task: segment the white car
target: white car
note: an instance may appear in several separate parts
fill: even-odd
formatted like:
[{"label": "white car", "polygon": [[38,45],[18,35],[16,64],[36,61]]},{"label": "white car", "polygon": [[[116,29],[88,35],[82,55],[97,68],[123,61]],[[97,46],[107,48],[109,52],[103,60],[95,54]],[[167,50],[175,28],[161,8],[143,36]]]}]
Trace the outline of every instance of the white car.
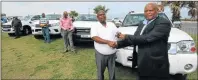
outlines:
[{"label": "white car", "polygon": [[[195,46],[195,42],[193,41],[192,37],[185,32],[174,27],[174,26],[170,20],[166,15],[165,13],[159,13],[159,16],[161,16],[167,19],[171,22],[172,26],[168,42],[169,44],[169,48],[168,52],[170,65],[170,74],[174,75],[179,74],[183,77],[187,77],[185,76],[182,76],[193,72],[196,71],[197,67],[197,55]],[[135,32],[138,26],[137,25],[139,22],[145,19],[144,17],[144,13],[130,13],[128,14],[127,14],[123,22],[122,26],[119,27],[119,31],[122,33],[127,34],[131,34],[132,36]],[[132,61],[133,57],[132,55],[133,51],[133,47],[129,46],[127,47],[118,49],[118,50],[116,54],[117,55],[116,62],[121,63],[123,66],[132,67]]]},{"label": "white car", "polygon": [[[32,23],[37,20],[39,20],[39,15],[33,15],[31,16],[26,16],[23,18],[21,18],[21,20],[22,26],[20,30],[21,30],[21,33],[25,34],[23,35],[31,34],[32,33],[31,29],[32,27]],[[8,33],[9,37],[10,36],[16,35],[14,34],[15,32],[14,28],[15,27],[11,26],[12,20],[6,23],[2,24],[2,32]]]},{"label": "white car", "polygon": [[98,23],[98,22],[97,18],[95,14],[80,14],[77,18],[73,23],[73,25],[75,28],[75,30],[73,36],[74,43],[85,41],[92,41],[90,34],[90,30],[93,25],[97,23]]},{"label": "white car", "polygon": [[[59,25],[60,17],[61,19],[61,14],[46,14],[46,17],[49,21],[49,27],[50,33],[49,31],[50,35],[60,35],[61,33],[61,29]],[[39,38],[40,35],[41,37],[42,33],[42,29],[39,24],[39,20],[35,22],[34,21],[32,29],[32,33],[36,39]]]}]

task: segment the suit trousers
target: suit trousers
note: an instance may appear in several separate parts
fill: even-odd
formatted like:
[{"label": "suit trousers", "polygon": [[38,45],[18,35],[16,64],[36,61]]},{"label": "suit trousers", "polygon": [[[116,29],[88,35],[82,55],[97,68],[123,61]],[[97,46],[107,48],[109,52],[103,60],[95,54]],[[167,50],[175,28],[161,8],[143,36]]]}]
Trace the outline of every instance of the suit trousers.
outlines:
[{"label": "suit trousers", "polygon": [[15,32],[15,36],[18,37],[20,36],[20,27],[16,26],[14,28]]}]

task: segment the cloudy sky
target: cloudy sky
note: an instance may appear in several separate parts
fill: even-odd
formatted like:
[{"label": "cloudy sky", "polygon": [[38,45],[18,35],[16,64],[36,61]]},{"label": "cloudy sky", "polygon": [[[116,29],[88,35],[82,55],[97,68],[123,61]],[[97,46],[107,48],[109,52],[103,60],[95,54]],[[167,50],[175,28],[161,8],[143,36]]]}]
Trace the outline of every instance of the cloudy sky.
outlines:
[{"label": "cloudy sky", "polygon": [[[142,12],[143,12],[144,8],[144,7],[148,2],[53,2],[45,2],[41,1],[43,2],[2,2],[2,13],[6,13],[9,16],[25,16],[29,14],[29,15],[45,13],[58,13],[62,14],[63,11],[69,11],[74,10],[78,12],[79,13],[93,13],[93,9],[98,5],[103,5],[110,9],[107,14],[108,18],[112,18],[117,17],[123,18],[129,11]],[[181,11],[181,14],[182,18],[188,18],[187,12],[188,10],[187,8],[183,8]],[[165,12],[170,18],[172,14],[169,8],[170,7],[165,7]]]}]

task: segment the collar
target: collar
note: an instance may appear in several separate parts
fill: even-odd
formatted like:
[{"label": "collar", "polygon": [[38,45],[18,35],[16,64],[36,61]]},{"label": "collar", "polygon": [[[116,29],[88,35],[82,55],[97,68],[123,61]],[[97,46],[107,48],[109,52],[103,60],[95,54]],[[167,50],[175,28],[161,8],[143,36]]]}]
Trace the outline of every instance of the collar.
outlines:
[{"label": "collar", "polygon": [[107,26],[107,21],[105,25],[104,25],[100,22],[99,22],[102,26],[106,28]]},{"label": "collar", "polygon": [[154,19],[150,20],[144,19],[143,24],[146,25],[150,23],[155,20],[158,16],[158,14]]},{"label": "collar", "polygon": [[63,19],[68,19],[68,16],[67,18],[63,17]]}]

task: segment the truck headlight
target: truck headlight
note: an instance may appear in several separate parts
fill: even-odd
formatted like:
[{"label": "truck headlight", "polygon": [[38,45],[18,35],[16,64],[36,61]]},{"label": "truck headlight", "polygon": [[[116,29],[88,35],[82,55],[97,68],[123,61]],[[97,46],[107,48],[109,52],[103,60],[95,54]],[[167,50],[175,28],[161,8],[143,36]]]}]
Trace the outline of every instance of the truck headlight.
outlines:
[{"label": "truck headlight", "polygon": [[30,24],[31,27],[36,27],[36,24]]},{"label": "truck headlight", "polygon": [[181,41],[177,43],[177,52],[180,53],[195,53],[196,51],[195,45],[194,41],[190,40],[186,41]]},{"label": "truck headlight", "polygon": [[168,51],[169,54],[184,53],[195,53],[196,51],[196,49],[194,41],[190,40],[187,41],[186,39],[185,41],[181,41],[176,43],[169,43],[170,45],[170,47]]}]

